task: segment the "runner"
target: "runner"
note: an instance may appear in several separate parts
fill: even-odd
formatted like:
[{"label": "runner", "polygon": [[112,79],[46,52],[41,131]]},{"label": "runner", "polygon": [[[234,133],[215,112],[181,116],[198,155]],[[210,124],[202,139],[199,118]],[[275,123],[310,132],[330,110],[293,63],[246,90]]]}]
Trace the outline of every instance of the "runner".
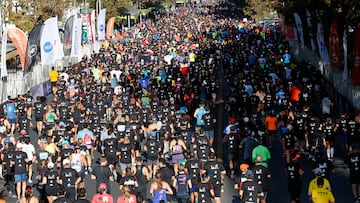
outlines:
[{"label": "runner", "polygon": [[119,196],[117,200],[117,203],[136,203],[137,201],[137,199],[135,195],[131,194],[130,195],[130,191],[129,186],[125,185],[122,189],[123,195]]},{"label": "runner", "polygon": [[33,195],[33,188],[31,186],[27,186],[25,190],[25,195],[21,198],[20,203],[38,203],[39,201],[38,197],[34,196]]},{"label": "runner", "polygon": [[320,203],[324,202],[335,203],[335,199],[331,191],[325,188],[324,187],[324,180],[323,178],[319,178],[316,180],[317,184],[317,188],[319,189],[314,189],[312,192],[311,196],[312,200],[313,203]]},{"label": "runner", "polygon": [[356,146],[352,147],[352,151],[348,156],[348,161],[350,172],[349,180],[351,184],[352,188],[352,192],[354,197],[356,201],[360,202],[360,167],[359,169],[360,163],[360,159],[359,146],[354,145]]},{"label": "runner", "polygon": [[216,161],[215,153],[209,153],[209,158],[207,162],[205,162],[202,173],[207,173],[209,177],[210,175],[210,179],[209,183],[213,184],[214,190],[214,198],[216,203],[221,203],[221,193],[224,192],[224,177],[226,173],[226,171],[222,163]]},{"label": "runner", "polygon": [[239,192],[240,200],[251,203],[260,202],[260,200],[264,198],[264,195],[262,189],[254,180],[254,179],[253,175],[249,174],[248,174],[246,178],[246,180],[242,185]]},{"label": "runner", "polygon": [[287,179],[288,186],[288,190],[290,194],[290,202],[293,203],[299,203],[300,201],[300,195],[302,188],[302,182],[301,178],[304,172],[302,164],[299,161],[300,155],[296,153],[293,153],[290,158],[290,162],[286,164],[285,170],[288,180]]},{"label": "runner", "polygon": [[151,184],[150,187],[150,193],[153,198],[153,203],[159,203],[162,201],[164,201],[166,203],[168,202],[166,195],[173,195],[173,192],[169,184],[166,182],[162,180],[162,174],[159,172],[157,172],[155,178],[156,176],[156,181]]},{"label": "runner", "polygon": [[263,165],[262,166],[263,162],[261,156],[257,156],[255,165],[252,169],[252,170],[254,173],[254,181],[262,188],[263,192],[263,196],[260,201],[262,203],[266,203],[267,196],[269,189],[271,174],[269,169]]},{"label": "runner", "polygon": [[316,168],[315,171],[315,178],[311,180],[308,186],[308,194],[311,202],[312,200],[312,195],[314,190],[319,189],[319,184],[318,186],[317,182],[320,178],[322,181],[321,188],[323,188],[329,191],[331,191],[331,187],[329,181],[327,179],[323,178],[322,177],[322,170],[320,168]]},{"label": "runner", "polygon": [[193,186],[192,187],[191,177],[185,173],[185,166],[184,164],[180,164],[179,167],[179,172],[176,176],[175,174],[175,178],[173,182],[173,187],[175,188],[176,192],[176,197],[179,203],[187,203],[189,199],[189,191]]},{"label": "runner", "polygon": [[91,201],[91,203],[113,203],[113,198],[111,194],[107,193],[107,184],[105,183],[100,183],[98,189],[98,193],[96,193],[93,197]]},{"label": "runner", "polygon": [[11,160],[11,165],[13,165],[14,169],[14,182],[16,185],[16,194],[19,201],[21,197],[23,196],[21,195],[25,195],[26,185],[26,183],[28,179],[28,172],[27,167],[28,161],[27,154],[21,150],[23,149],[23,143],[18,142],[16,145],[16,150],[13,154],[13,156]]},{"label": "runner", "polygon": [[42,185],[44,185],[45,195],[46,196],[49,203],[51,203],[55,200],[57,195],[58,195],[58,186],[57,182],[58,176],[57,172],[54,170],[54,166],[55,166],[53,162],[48,162],[47,165],[48,171],[45,172],[42,181]]},{"label": "runner", "polygon": [[81,180],[81,178],[78,173],[75,169],[71,168],[69,159],[64,159],[62,162],[63,167],[61,171],[60,172],[59,179],[58,183],[63,186],[64,189],[66,193],[66,198],[67,198],[72,201],[75,201],[76,197],[76,189]]}]

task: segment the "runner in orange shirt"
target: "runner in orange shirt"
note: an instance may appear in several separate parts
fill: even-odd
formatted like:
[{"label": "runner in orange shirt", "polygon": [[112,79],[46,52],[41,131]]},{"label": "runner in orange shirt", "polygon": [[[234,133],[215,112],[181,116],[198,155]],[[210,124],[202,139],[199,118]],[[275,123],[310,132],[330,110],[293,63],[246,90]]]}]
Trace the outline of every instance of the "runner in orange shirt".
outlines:
[{"label": "runner in orange shirt", "polygon": [[269,148],[272,148],[272,144],[275,139],[277,127],[277,119],[276,115],[274,111],[272,111],[265,119],[265,123],[267,127],[266,134],[267,132],[268,144]]}]

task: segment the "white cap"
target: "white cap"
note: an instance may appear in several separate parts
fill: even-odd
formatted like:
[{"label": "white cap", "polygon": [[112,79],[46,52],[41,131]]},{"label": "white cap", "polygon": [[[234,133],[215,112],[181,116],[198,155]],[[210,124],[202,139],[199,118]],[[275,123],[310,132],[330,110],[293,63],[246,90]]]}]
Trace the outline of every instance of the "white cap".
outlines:
[{"label": "white cap", "polygon": [[47,163],[48,170],[49,169],[55,168],[54,167],[54,163],[52,162],[51,162]]},{"label": "white cap", "polygon": [[23,144],[21,143],[17,143],[16,146],[16,148],[20,149],[18,148],[23,148]]},{"label": "white cap", "polygon": [[70,164],[70,163],[69,159],[65,158],[67,159],[64,159],[62,163],[63,165]]}]

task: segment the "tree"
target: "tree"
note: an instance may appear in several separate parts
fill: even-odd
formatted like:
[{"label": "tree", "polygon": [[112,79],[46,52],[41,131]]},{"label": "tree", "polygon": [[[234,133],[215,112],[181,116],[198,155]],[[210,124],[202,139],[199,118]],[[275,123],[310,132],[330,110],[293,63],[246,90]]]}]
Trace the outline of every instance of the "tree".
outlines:
[{"label": "tree", "polygon": [[38,23],[42,22],[51,17],[54,16],[62,17],[63,11],[70,6],[72,1],[66,0],[54,0],[50,1],[40,0],[31,0],[33,1],[25,0],[18,0],[17,2],[13,2],[9,1],[9,3],[5,4],[5,11],[7,11],[3,14],[7,16],[10,23],[14,24],[18,27],[26,32],[30,32],[33,27]]},{"label": "tree", "polygon": [[[124,8],[128,9],[132,4],[132,1],[130,0],[102,0],[102,8],[105,8],[106,10],[106,14],[107,18],[119,16],[119,9],[123,7]],[[96,4],[97,0],[89,0],[90,7],[95,8],[96,8]]]},{"label": "tree", "polygon": [[272,8],[276,8],[275,7],[278,1],[270,0],[246,0],[245,3],[244,14],[247,16],[249,16],[257,21],[259,21],[264,18],[268,16]]}]

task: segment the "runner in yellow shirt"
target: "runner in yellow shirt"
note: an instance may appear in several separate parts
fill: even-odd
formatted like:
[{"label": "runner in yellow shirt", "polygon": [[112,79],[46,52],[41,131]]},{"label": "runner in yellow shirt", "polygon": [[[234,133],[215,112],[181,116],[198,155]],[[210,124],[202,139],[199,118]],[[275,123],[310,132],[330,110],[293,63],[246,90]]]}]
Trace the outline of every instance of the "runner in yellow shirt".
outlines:
[{"label": "runner in yellow shirt", "polygon": [[308,188],[308,194],[311,202],[312,198],[312,192],[317,189],[319,189],[318,185],[317,184],[317,180],[321,178],[322,179],[323,179],[324,184],[323,185],[323,189],[325,189],[331,191],[331,187],[329,182],[326,178],[322,178],[322,173],[321,169],[316,167],[315,172],[316,177],[310,181]]},{"label": "runner in yellow shirt", "polygon": [[335,199],[331,191],[325,188],[324,187],[324,178],[318,178],[316,181],[317,186],[318,188],[313,190],[312,193],[312,202],[315,203],[335,203]]},{"label": "runner in yellow shirt", "polygon": [[49,78],[51,85],[53,94],[55,94],[54,90],[58,80],[58,73],[55,69],[55,67],[52,67],[50,72],[49,73]]}]

